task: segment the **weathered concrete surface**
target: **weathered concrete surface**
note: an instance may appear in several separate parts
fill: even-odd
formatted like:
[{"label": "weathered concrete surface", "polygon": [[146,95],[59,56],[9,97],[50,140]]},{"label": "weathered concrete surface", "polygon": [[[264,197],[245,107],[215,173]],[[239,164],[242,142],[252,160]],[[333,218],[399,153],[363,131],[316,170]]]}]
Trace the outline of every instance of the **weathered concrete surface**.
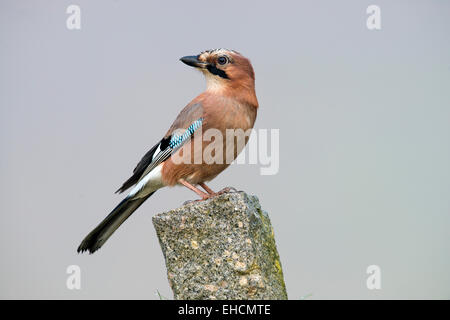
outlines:
[{"label": "weathered concrete surface", "polygon": [[156,215],[153,221],[165,259],[168,277],[175,299],[287,299],[287,295],[279,256],[276,248],[273,230],[267,213],[262,211],[257,197],[248,195],[243,191],[224,193],[208,200],[188,203],[177,209]]}]

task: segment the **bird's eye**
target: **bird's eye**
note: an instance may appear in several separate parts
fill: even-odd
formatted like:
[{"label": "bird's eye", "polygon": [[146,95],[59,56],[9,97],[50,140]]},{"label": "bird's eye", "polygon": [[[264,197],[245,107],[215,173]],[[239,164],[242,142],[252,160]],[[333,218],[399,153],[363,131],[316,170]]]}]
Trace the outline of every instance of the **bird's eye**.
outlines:
[{"label": "bird's eye", "polygon": [[225,65],[228,61],[227,57],[223,56],[220,56],[217,60],[218,64],[223,65]]}]

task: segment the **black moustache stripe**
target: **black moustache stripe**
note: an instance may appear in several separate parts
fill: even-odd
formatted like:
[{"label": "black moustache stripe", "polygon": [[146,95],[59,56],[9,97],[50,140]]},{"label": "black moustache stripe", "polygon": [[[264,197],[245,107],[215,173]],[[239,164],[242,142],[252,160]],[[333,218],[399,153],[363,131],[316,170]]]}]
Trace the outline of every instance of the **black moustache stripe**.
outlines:
[{"label": "black moustache stripe", "polygon": [[225,79],[229,79],[225,71],[221,70],[217,68],[213,65],[208,65],[207,68],[207,70],[211,73],[215,75],[217,75]]}]

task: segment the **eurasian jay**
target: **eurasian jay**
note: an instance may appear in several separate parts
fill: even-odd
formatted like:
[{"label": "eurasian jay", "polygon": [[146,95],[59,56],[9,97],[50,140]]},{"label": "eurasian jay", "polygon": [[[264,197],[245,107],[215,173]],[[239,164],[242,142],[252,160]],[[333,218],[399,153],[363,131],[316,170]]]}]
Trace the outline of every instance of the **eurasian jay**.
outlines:
[{"label": "eurasian jay", "polygon": [[[196,56],[186,56],[180,59],[184,63],[201,71],[206,79],[206,90],[190,102],[179,114],[163,138],[145,154],[134,170],[132,176],[116,191],[121,193],[132,187],[128,194],[97,227],[86,236],[78,248],[78,252],[88,251],[92,253],[99,249],[120,225],[146,200],[159,189],[166,186],[183,185],[197,193],[204,200],[217,194],[204,183],[211,180],[229,166],[230,161],[205,162],[201,156],[198,162],[198,153],[208,147],[218,147],[224,158],[234,160],[245,145],[248,139],[248,135],[242,147],[235,147],[230,151],[223,142],[216,139],[204,139],[204,134],[210,129],[218,130],[225,138],[227,129],[240,129],[247,131],[252,129],[257,115],[258,103],[255,91],[255,78],[253,69],[249,60],[236,51],[224,49],[216,49],[203,52]],[[190,161],[173,161],[177,157],[189,157]],[[197,186],[201,186],[206,192],[201,191]]]}]

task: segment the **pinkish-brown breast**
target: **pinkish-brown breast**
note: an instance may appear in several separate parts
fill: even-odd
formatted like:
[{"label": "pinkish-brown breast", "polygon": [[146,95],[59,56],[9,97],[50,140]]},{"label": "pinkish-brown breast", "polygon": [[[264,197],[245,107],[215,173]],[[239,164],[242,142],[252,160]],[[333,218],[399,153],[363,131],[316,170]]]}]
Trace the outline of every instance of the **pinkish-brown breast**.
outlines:
[{"label": "pinkish-brown breast", "polygon": [[[196,103],[200,103],[203,111],[203,121],[202,128],[196,131],[193,138],[187,143],[169,159],[165,162],[162,171],[162,178],[165,185],[173,185],[177,184],[179,179],[184,179],[193,184],[208,181],[214,178],[229,166],[229,165],[243,149],[248,141],[248,137],[249,129],[253,128],[256,117],[257,111],[256,107],[238,101],[232,98],[204,93],[194,100]],[[227,129],[239,129],[243,132],[248,132],[246,136],[241,135],[242,139],[231,135],[232,131],[228,131],[228,140],[227,137]],[[222,136],[222,139],[217,139],[219,132]]]}]

